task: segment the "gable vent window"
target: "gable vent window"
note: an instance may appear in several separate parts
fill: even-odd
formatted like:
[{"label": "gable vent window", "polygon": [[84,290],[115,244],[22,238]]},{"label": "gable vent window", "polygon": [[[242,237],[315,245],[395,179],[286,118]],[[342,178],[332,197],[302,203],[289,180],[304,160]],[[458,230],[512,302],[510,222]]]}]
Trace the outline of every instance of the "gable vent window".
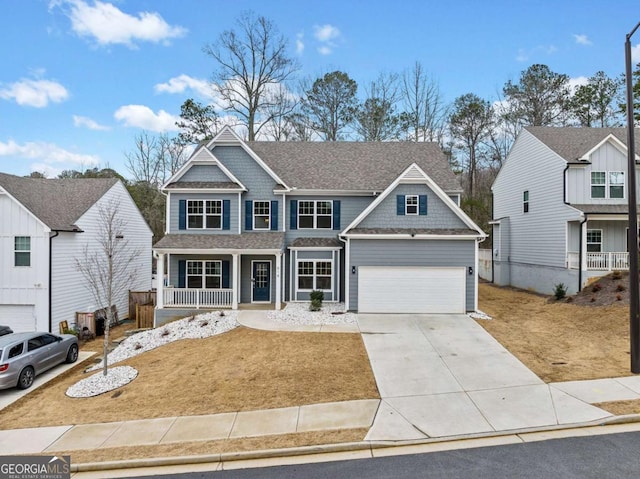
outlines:
[{"label": "gable vent window", "polygon": [[524,213],[528,213],[529,211],[529,191],[527,190],[523,192],[523,211]]}]

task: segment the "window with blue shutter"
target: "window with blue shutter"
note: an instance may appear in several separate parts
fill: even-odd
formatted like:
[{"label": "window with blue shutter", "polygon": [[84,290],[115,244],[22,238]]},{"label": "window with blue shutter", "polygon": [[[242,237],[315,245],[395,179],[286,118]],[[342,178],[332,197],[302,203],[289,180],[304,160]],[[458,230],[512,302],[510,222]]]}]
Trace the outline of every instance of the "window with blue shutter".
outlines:
[{"label": "window with blue shutter", "polygon": [[296,200],[291,200],[290,203],[290,229],[292,230],[296,230],[297,228],[298,201]]},{"label": "window with blue shutter", "polygon": [[186,279],[186,261],[184,260],[179,260],[178,263],[178,286],[179,288],[183,288],[185,287]]},{"label": "window with blue shutter", "polygon": [[333,230],[340,230],[340,218],[341,204],[340,200],[334,200],[333,203]]},{"label": "window with blue shutter", "polygon": [[230,230],[230,200],[223,200],[223,212],[222,229],[225,230]]},{"label": "window with blue shutter", "polygon": [[223,260],[222,263],[222,288],[226,289],[230,288],[230,262],[227,260]]},{"label": "window with blue shutter", "polygon": [[250,232],[253,228],[253,202],[250,200],[246,200],[245,203],[245,230]]},{"label": "window with blue shutter", "polygon": [[402,216],[406,215],[405,214],[405,196],[403,195],[397,195],[397,215]]},{"label": "window with blue shutter", "polygon": [[270,217],[270,228],[273,232],[278,230],[278,202],[277,200],[273,200],[272,202],[271,200]]},{"label": "window with blue shutter", "polygon": [[186,228],[186,200],[179,200],[179,227],[178,225],[179,230],[185,230]]},{"label": "window with blue shutter", "polygon": [[427,195],[419,195],[419,215],[427,215]]}]

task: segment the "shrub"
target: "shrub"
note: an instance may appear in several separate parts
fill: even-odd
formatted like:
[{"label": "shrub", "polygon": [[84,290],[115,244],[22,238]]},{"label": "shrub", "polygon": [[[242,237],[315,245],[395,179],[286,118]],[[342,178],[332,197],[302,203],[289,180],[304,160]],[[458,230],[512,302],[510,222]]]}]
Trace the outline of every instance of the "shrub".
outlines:
[{"label": "shrub", "polygon": [[322,306],[322,302],[324,298],[324,292],[319,290],[313,290],[315,291],[311,291],[310,296],[311,303],[309,309],[311,311],[320,311]]},{"label": "shrub", "polygon": [[622,296],[621,294],[617,294],[616,297],[617,301],[621,301],[622,300]]},{"label": "shrub", "polygon": [[599,283],[595,283],[592,288],[592,292],[596,293],[602,289],[602,285]]},{"label": "shrub", "polygon": [[618,284],[616,288],[616,291],[622,292],[626,290],[626,289],[625,285],[621,284]]},{"label": "shrub", "polygon": [[564,283],[559,283],[554,286],[554,296],[556,300],[560,300],[566,297],[567,287]]}]

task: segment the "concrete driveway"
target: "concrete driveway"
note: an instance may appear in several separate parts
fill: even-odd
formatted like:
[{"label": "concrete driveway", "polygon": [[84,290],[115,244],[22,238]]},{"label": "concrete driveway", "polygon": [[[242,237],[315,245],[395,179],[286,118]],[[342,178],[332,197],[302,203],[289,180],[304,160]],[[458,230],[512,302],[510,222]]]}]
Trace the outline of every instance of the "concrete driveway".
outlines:
[{"label": "concrete driveway", "polygon": [[358,322],[382,399],[374,424],[367,436],[367,440],[380,441],[412,440],[431,437],[457,436],[587,422],[610,416],[610,414],[547,385],[502,346],[468,315],[390,315],[358,314]]}]

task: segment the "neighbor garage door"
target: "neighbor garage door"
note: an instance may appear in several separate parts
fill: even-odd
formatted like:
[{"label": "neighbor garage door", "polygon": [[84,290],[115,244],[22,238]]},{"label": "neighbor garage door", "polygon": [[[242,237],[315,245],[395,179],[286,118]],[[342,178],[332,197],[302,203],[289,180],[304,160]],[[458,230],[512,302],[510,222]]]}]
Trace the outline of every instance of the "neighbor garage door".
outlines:
[{"label": "neighbor garage door", "polygon": [[360,266],[358,270],[358,311],[362,313],[464,313],[466,309],[465,304],[465,268],[407,267],[392,267]]},{"label": "neighbor garage door", "polygon": [[10,326],[13,331],[16,332],[32,331],[36,330],[34,311],[34,305],[0,305],[0,324]]}]

